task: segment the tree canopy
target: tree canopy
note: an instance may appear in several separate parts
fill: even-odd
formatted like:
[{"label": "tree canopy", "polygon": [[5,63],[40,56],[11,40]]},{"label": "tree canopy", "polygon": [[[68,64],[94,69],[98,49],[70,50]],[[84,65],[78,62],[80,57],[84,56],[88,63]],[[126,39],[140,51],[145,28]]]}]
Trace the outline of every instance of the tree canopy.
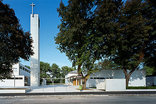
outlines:
[{"label": "tree canopy", "polygon": [[[87,58],[86,54],[90,52],[84,47],[84,44],[90,39],[87,39],[88,32],[90,28],[86,28],[86,27],[90,27],[91,21],[91,16],[88,16],[92,14],[91,11],[92,7],[94,6],[92,1],[95,1],[93,0],[70,0],[68,1],[69,5],[67,6],[65,6],[61,1],[60,6],[60,8],[58,8],[58,11],[61,18],[62,23],[59,25],[60,31],[58,35],[55,39],[56,40],[56,44],[59,44],[59,47],[58,47],[60,51],[66,53],[66,54],[71,61],[72,61],[73,65],[74,66],[78,65],[78,71],[80,75],[81,73],[80,68],[82,65],[83,61],[85,61],[84,58]],[[81,57],[84,56],[86,57]]]},{"label": "tree canopy", "polygon": [[42,83],[42,78],[50,78],[50,77],[47,73],[49,70],[50,72],[51,67],[49,63],[43,62],[41,60],[40,65],[40,79]]},{"label": "tree canopy", "polygon": [[144,56],[145,52],[146,42],[149,41],[149,32],[151,29],[151,25],[147,25],[148,19],[146,18],[142,15],[142,11],[144,8],[144,3],[142,3],[142,0],[130,0],[132,1],[127,1],[121,9],[120,12],[119,18],[117,24],[118,24],[117,29],[117,33],[113,35],[115,35],[115,39],[111,40],[115,42],[115,47],[112,48],[113,53],[112,60],[119,65],[120,65],[123,70],[125,74],[126,81],[126,85],[128,86],[128,82],[131,75],[139,66],[141,62],[144,62]]},{"label": "tree canopy", "polygon": [[126,84],[128,87],[128,82],[131,75],[135,70],[139,68],[140,64],[143,63],[149,66],[155,66],[156,43],[155,20],[155,4],[153,0],[128,0],[123,2],[122,0],[69,0],[66,7],[61,1],[58,11],[61,18],[61,23],[59,26],[60,31],[55,39],[57,44],[60,51],[65,53],[74,65],[78,67],[78,72],[83,72],[81,71],[86,70],[90,73],[95,68],[94,63],[97,61],[107,59],[114,63],[122,69],[125,75],[126,80]]},{"label": "tree canopy", "polygon": [[94,62],[96,61],[95,57],[92,56],[93,54],[89,47],[93,47],[89,44],[88,44],[92,37],[91,36],[92,29],[93,15],[94,10],[92,10],[94,6],[95,3],[94,0],[69,0],[67,6],[65,6],[61,1],[60,6],[58,9],[59,15],[61,18],[61,22],[62,22],[59,26],[60,31],[55,39],[56,40],[56,44],[60,44],[58,45],[58,49],[62,52],[66,53],[67,57],[68,55],[69,60],[71,60],[73,64],[73,66],[77,66],[77,68],[78,74],[84,77],[88,77],[87,76],[83,76],[83,70],[88,71],[88,74],[91,74],[90,73],[94,67]]},{"label": "tree canopy", "polygon": [[62,66],[64,67],[61,67],[61,77],[64,78],[65,78],[66,75],[70,72],[76,70],[74,68],[66,66]]},{"label": "tree canopy", "polygon": [[62,79],[60,78],[65,78],[65,74],[66,75],[70,72],[76,69],[74,69],[74,68],[66,66],[61,67],[61,68],[55,63],[54,62],[51,66],[49,63],[43,62],[41,60],[40,65],[40,80],[42,81],[43,78],[45,78],[49,84],[50,83],[52,82],[50,81],[54,81],[54,83],[60,83],[61,81],[66,82],[65,81],[64,79],[60,80]]},{"label": "tree canopy", "polygon": [[100,62],[99,61],[97,65],[99,70],[119,70],[120,68],[120,66],[113,62],[113,61],[106,59],[104,60]]},{"label": "tree canopy", "polygon": [[18,19],[15,15],[15,14],[14,10],[10,8],[7,4],[3,4],[1,0],[0,3],[0,78],[3,78],[9,76],[11,71],[12,67],[13,64],[18,62],[20,57],[26,60],[29,60],[30,55],[34,54],[33,53],[32,46],[32,39],[29,32],[24,32],[20,24]]},{"label": "tree canopy", "polygon": [[145,65],[150,66],[148,67],[153,67],[156,71],[156,4],[155,0],[146,0],[146,4],[144,10],[143,9],[143,14],[145,17],[146,18],[149,20],[147,24],[152,26],[152,29],[150,31],[149,39],[146,43],[145,52]]}]

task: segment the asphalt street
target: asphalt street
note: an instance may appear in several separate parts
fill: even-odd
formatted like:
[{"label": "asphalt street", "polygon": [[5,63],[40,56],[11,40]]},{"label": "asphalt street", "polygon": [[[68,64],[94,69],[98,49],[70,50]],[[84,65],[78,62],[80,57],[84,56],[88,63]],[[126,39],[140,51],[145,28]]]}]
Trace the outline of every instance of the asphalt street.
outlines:
[{"label": "asphalt street", "polygon": [[140,96],[133,95],[129,96],[117,96],[99,95],[88,95],[90,96],[84,95],[79,96],[77,95],[55,95],[57,96],[51,95],[45,95],[43,96],[3,96],[5,97],[1,96],[0,99],[0,104],[156,104],[156,96],[146,96],[148,95]]}]

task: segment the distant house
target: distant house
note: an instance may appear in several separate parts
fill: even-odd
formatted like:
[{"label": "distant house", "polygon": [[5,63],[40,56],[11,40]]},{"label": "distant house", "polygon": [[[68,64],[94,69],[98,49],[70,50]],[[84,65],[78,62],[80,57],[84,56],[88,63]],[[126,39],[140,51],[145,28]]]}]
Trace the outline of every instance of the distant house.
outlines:
[{"label": "distant house", "polygon": [[[98,87],[96,86],[100,85],[100,83],[104,83],[106,80],[107,79],[125,79],[125,77],[123,71],[124,70],[101,70],[101,71],[91,74],[88,80],[87,81],[86,86],[89,87]],[[146,86],[146,74],[145,70],[138,70],[134,71],[130,78],[129,85],[130,86]],[[66,79],[65,83],[68,84],[73,85],[71,84],[76,85],[74,84],[75,82],[73,81],[80,80],[76,78],[78,78],[78,75],[76,71],[73,71],[71,72],[66,75]],[[101,84],[103,86],[105,86],[105,84]],[[79,85],[78,83],[77,85]]]},{"label": "distant house", "polygon": [[29,68],[26,67],[20,63],[16,63],[18,64],[14,64],[12,67],[12,71],[13,71],[11,78],[7,79],[4,79],[0,80],[0,87],[20,87],[29,86],[30,84],[30,72],[31,72]]}]

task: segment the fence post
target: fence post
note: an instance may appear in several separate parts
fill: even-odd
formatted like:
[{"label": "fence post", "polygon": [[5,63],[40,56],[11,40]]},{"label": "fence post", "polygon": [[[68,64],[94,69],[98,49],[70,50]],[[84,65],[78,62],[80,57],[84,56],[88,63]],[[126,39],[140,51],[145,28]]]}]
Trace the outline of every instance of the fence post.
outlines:
[{"label": "fence post", "polygon": [[14,76],[14,89],[15,87],[15,74]]},{"label": "fence post", "polygon": [[54,89],[54,93],[55,91],[54,80],[52,80],[52,82]]}]

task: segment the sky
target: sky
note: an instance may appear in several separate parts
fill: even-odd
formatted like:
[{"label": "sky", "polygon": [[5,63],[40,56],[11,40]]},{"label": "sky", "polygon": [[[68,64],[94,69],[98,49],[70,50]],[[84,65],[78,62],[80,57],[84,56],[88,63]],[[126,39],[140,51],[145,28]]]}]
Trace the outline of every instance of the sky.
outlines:
[{"label": "sky", "polygon": [[[59,31],[58,26],[61,22],[60,23],[60,18],[58,14],[57,9],[61,0],[4,0],[3,1],[4,4],[8,4],[10,7],[10,8],[14,9],[15,13],[15,14],[19,20],[20,23],[22,27],[25,32],[30,31],[30,15],[32,11],[32,7],[29,5],[33,2],[35,5],[34,10],[34,14],[39,14],[40,20],[40,61],[46,62],[50,64],[56,63],[60,67],[64,66],[68,66],[71,67],[72,65],[72,64],[68,59],[68,58],[65,54],[60,52],[57,48],[57,46],[54,39],[57,35]],[[21,59],[21,63],[25,65],[30,65],[30,63],[29,61],[25,61]],[[62,0],[65,4],[67,4],[67,0]]]}]

